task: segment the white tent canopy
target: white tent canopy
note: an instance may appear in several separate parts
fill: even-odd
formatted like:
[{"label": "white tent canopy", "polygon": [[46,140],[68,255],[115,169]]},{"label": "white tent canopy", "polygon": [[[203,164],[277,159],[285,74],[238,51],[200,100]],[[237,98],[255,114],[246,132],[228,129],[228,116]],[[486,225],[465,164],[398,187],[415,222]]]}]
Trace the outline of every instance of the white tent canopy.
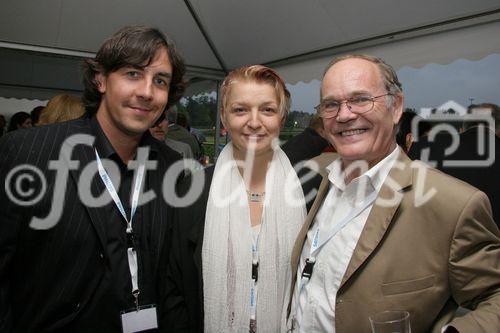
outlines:
[{"label": "white tent canopy", "polygon": [[[118,1],[82,0],[5,0],[0,3],[0,48],[37,51],[50,55],[59,55],[52,67],[64,63],[60,55],[73,58],[92,56],[105,39],[121,27],[130,24],[145,24],[158,27],[172,37],[185,57],[191,77],[220,78],[230,69],[249,64],[262,63],[281,68],[290,83],[319,77],[326,61],[334,54],[354,50],[361,50],[382,56],[397,66],[418,66],[428,62],[448,61],[454,57],[480,57],[495,52],[500,53],[500,44],[495,43],[499,36],[500,0],[424,0],[420,1],[370,0],[349,1],[343,0],[272,0],[237,1],[219,0],[204,1],[200,0],[122,0]],[[0,78],[0,85],[29,88],[44,88],[45,83],[34,84],[25,76],[25,82],[19,83]],[[60,86],[47,84],[48,88],[59,90]],[[52,76],[52,81],[58,80],[57,70]],[[16,61],[18,68],[22,61]]]},{"label": "white tent canopy", "polygon": [[[448,64],[458,59],[478,60],[495,53],[500,54],[500,43],[496,42],[500,35],[500,21],[496,21],[464,28],[405,39],[364,47],[360,46],[348,47],[337,50],[337,56],[346,53],[359,53],[368,54],[380,57],[397,69],[406,66],[418,68],[430,63]],[[306,82],[315,79],[321,80],[324,71],[333,56],[328,55],[316,58],[275,67],[288,83]]]}]

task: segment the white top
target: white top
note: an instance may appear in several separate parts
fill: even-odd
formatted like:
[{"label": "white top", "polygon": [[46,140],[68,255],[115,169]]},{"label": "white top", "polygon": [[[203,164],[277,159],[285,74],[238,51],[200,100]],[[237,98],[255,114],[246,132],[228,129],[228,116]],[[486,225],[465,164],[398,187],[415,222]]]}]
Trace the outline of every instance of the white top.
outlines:
[{"label": "white top", "polygon": [[351,220],[322,247],[316,255],[316,261],[311,279],[305,283],[300,283],[305,261],[309,256],[311,245],[316,229],[320,227],[320,233],[328,233],[336,223],[340,223],[355,207],[362,206],[367,197],[374,191],[379,192],[390,170],[397,159],[399,152],[397,146],[392,153],[360,176],[351,181],[348,185],[345,184],[340,159],[336,160],[328,166],[330,187],[326,197],[318,211],[313,224],[307,235],[307,240],[303,248],[297,274],[297,287],[294,292],[292,316],[295,312],[296,326],[299,332],[335,332],[335,312],[336,294],[372,207],[373,203],[369,205]]}]

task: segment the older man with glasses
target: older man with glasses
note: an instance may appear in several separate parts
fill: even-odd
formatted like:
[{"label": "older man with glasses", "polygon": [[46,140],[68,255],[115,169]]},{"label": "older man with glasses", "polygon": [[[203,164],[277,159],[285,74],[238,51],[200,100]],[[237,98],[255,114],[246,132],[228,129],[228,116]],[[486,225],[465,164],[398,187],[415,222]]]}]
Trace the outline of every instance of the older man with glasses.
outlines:
[{"label": "older man with glasses", "polygon": [[[492,219],[491,207],[486,195],[475,188],[426,166],[420,162],[412,162],[396,144],[396,128],[402,113],[404,99],[401,85],[393,69],[379,58],[363,55],[347,55],[333,60],[326,70],[321,87],[321,102],[316,109],[323,119],[326,137],[336,149],[340,157],[329,165],[315,201],[296,242],[292,257],[292,268],[296,273],[289,315],[289,327],[296,332],[370,332],[369,317],[382,311],[403,310],[410,312],[411,332],[496,332],[500,330],[500,233]],[[454,318],[455,311],[459,305],[473,310],[461,318]]]}]

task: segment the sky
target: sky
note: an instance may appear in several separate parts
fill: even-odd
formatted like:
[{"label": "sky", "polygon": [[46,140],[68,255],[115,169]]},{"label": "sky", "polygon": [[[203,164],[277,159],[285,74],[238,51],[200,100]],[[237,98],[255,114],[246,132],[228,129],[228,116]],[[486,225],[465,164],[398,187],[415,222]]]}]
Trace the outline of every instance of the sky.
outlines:
[{"label": "sky", "polygon": [[[470,104],[470,98],[474,98],[473,103],[490,102],[500,105],[500,54],[492,54],[478,61],[459,59],[447,65],[436,64],[432,63],[420,68],[403,67],[397,71],[398,77],[402,83],[405,96],[405,106],[417,109],[438,107],[451,100],[465,107]],[[297,110],[314,113],[313,107],[319,103],[319,97],[320,81],[314,80],[307,84],[300,82],[294,85],[287,85],[292,95],[292,110]]]}]

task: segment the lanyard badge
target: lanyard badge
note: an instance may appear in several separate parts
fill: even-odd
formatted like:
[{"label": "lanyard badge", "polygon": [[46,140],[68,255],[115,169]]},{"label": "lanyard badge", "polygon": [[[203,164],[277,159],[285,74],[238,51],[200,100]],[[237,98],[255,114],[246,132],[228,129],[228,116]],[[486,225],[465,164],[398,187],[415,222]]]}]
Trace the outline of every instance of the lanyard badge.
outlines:
[{"label": "lanyard badge", "polygon": [[300,277],[296,284],[296,288],[297,294],[293,298],[295,301],[293,305],[294,309],[292,309],[291,322],[291,328],[286,332],[293,332],[300,327],[297,317],[297,313],[299,298],[304,286],[309,282],[312,277],[316,261],[316,257],[322,247],[342,229],[345,225],[356,217],[374,202],[378,193],[374,191],[367,197],[366,197],[362,204],[356,207],[352,210],[341,220],[336,224],[326,233],[326,237],[320,238],[320,227],[317,227],[314,234],[308,256],[305,261],[305,265],[302,270]]},{"label": "lanyard badge", "polygon": [[257,283],[258,279],[259,261],[258,245],[260,233],[253,245],[252,243],[252,268],[251,272],[252,284],[250,291],[250,319],[255,321],[256,317],[256,307],[258,288]]},{"label": "lanyard badge", "polygon": [[135,302],[135,308],[128,311],[122,311],[121,316],[122,332],[127,333],[139,332],[145,330],[158,328],[157,312],[155,305],[139,306],[139,297],[140,291],[138,283],[138,276],[137,245],[132,223],[133,218],[137,209],[139,196],[141,189],[144,177],[147,154],[139,161],[139,166],[134,181],[134,185],[132,194],[130,220],[128,219],[122,203],[110,178],[103,166],[102,162],[96,149],[95,148],[96,160],[99,174],[107,190],[127,225],[126,231],[127,241],[127,256],[132,285],[132,292]]},{"label": "lanyard badge", "polygon": [[139,166],[134,181],[134,186],[132,194],[130,221],[127,217],[124,207],[110,178],[103,165],[97,150],[95,148],[96,160],[99,174],[107,190],[127,225],[126,231],[127,237],[127,252],[129,268],[132,282],[132,293],[134,297],[136,306],[138,309],[138,297],[140,292],[138,284],[138,278],[137,249],[135,236],[133,232],[132,221],[138,206],[139,193],[140,193],[144,177],[145,165],[145,161],[147,154],[144,155],[144,159],[140,161]]}]

